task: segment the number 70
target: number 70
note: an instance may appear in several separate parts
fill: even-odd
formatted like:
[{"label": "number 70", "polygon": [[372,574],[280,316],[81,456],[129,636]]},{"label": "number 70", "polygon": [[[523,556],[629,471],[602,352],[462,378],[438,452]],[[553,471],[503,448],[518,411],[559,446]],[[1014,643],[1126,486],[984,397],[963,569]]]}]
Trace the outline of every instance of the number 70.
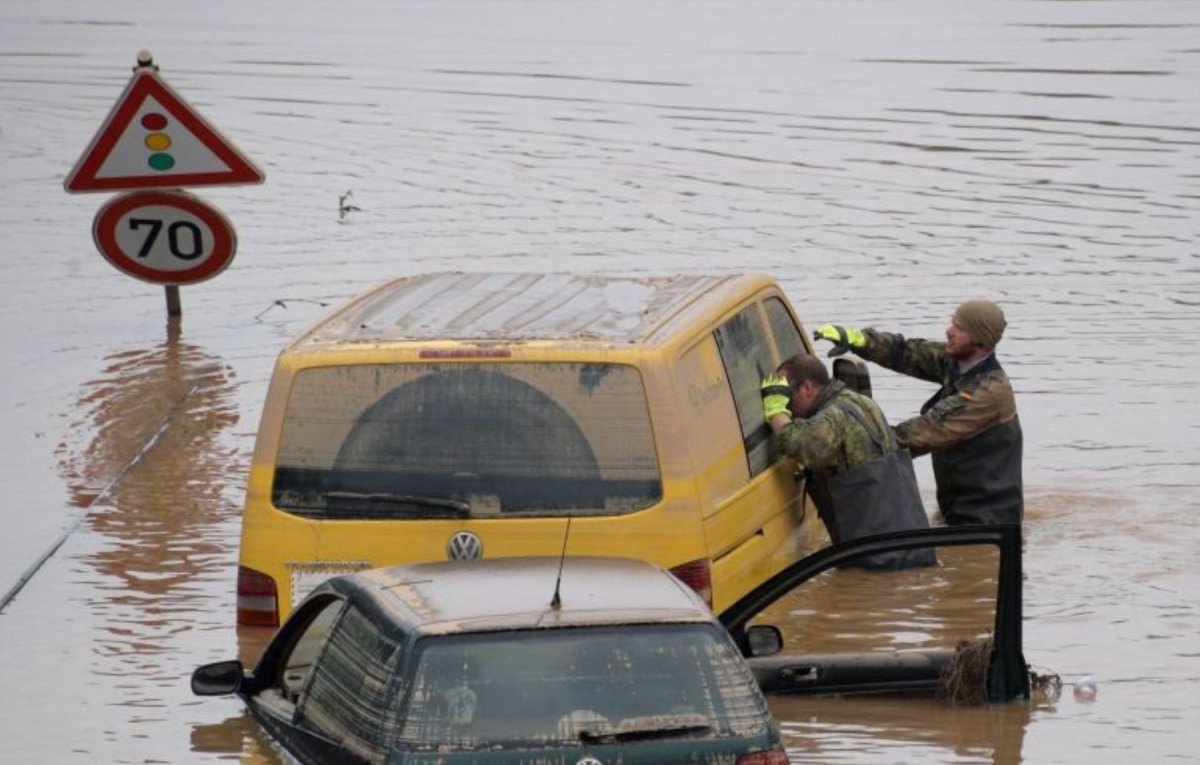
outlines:
[{"label": "number 70", "polygon": [[[176,221],[166,227],[166,238],[168,250],[172,256],[185,260],[194,260],[204,253],[203,236],[200,227],[189,221]],[[129,218],[129,228],[134,231],[144,228],[149,229],[137,254],[137,258],[148,258],[152,252],[165,224],[160,219],[137,218]]]}]

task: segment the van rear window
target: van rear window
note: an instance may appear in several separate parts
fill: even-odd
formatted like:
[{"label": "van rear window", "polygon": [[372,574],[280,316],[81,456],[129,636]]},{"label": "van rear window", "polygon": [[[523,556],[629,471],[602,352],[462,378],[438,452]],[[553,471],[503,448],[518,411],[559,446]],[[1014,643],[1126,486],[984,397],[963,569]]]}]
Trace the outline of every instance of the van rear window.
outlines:
[{"label": "van rear window", "polygon": [[286,412],[272,492],[274,506],[300,516],[334,519],[419,519],[533,515],[614,515],[649,507],[661,499],[661,484],[642,380],[636,369],[627,365],[563,363],[449,363],[443,364],[355,365],[304,370],[296,376]]}]

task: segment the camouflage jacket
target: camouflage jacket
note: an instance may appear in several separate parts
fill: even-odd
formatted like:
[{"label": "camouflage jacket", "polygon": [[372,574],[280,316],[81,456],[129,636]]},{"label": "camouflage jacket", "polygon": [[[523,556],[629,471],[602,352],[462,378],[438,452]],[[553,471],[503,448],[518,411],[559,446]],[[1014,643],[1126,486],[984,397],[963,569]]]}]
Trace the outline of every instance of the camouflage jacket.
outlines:
[{"label": "camouflage jacket", "polygon": [[946,355],[944,342],[916,339],[906,339],[901,335],[867,329],[868,346],[858,354],[875,363],[903,374],[940,384],[941,388],[922,409],[922,413],[896,425],[895,431],[900,443],[916,455],[943,450],[963,442],[996,426],[1013,422],[1017,416],[1015,397],[1008,377],[992,355],[963,374],[959,373],[956,363]]},{"label": "camouflage jacket", "polygon": [[901,422],[893,428],[900,443],[915,455],[929,452],[937,486],[937,501],[946,524],[1021,522],[1023,515],[1023,437],[1011,384],[993,353],[961,373],[955,360],[946,356],[944,343],[917,339],[907,340],[900,335],[865,330],[869,345],[858,354],[883,366],[914,377],[940,383],[940,389],[923,405],[920,415]]},{"label": "camouflage jacket", "polygon": [[[795,459],[816,476],[825,477],[855,468],[897,447],[896,440],[882,412],[873,400],[848,389],[841,381],[832,381],[818,399],[815,412],[807,419],[795,419],[775,435],[775,443],[782,452]],[[844,408],[855,407],[865,419],[876,428],[875,436],[883,441],[882,449],[863,426]]]}]

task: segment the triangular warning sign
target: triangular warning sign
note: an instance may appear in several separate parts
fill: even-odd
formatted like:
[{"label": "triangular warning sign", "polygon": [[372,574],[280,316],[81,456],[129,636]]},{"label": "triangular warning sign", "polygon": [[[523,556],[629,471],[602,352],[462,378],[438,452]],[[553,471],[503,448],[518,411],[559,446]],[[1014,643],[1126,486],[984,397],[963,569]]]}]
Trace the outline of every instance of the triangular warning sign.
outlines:
[{"label": "triangular warning sign", "polygon": [[137,69],[121,97],[64,183],[67,192],[130,190],[149,188],[262,183],[263,172],[222,136],[150,69]]}]

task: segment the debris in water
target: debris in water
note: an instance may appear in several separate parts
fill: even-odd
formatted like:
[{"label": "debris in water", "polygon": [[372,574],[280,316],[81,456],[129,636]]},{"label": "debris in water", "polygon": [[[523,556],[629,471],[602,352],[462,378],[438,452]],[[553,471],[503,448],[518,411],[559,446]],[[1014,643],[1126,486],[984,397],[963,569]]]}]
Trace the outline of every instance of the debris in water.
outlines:
[{"label": "debris in water", "polygon": [[292,298],[290,299],[279,299],[275,300],[268,306],[254,317],[256,321],[261,321],[262,316],[275,307],[280,307],[286,309],[288,302],[302,302],[315,304],[326,308],[330,304],[323,301],[299,298]]},{"label": "debris in water", "polygon": [[1061,697],[1062,681],[1059,674],[1048,671],[1042,672],[1030,667],[1029,674],[1031,697],[1036,700],[1051,702],[1057,701]]},{"label": "debris in water", "polygon": [[349,204],[347,200],[352,196],[352,190],[347,190],[344,194],[340,195],[338,200],[339,208],[339,222],[344,222],[348,213],[361,210],[362,209],[352,204]]},{"label": "debris in water", "polygon": [[987,673],[993,642],[991,636],[977,641],[961,640],[956,644],[954,655],[941,673],[941,684],[938,695],[955,705],[979,705],[987,702]]},{"label": "debris in water", "polygon": [[1097,692],[1097,686],[1093,677],[1089,675],[1085,675],[1076,680],[1074,687],[1074,697],[1076,701],[1087,703],[1091,702],[1095,699]]},{"label": "debris in water", "polygon": [[[987,703],[987,679],[993,644],[993,639],[989,636],[976,641],[960,640],[955,647],[955,653],[941,674],[941,684],[938,695],[952,704],[970,706]],[[1028,673],[1031,697],[1052,701],[1059,699],[1063,682],[1057,673],[1030,668]]]}]

